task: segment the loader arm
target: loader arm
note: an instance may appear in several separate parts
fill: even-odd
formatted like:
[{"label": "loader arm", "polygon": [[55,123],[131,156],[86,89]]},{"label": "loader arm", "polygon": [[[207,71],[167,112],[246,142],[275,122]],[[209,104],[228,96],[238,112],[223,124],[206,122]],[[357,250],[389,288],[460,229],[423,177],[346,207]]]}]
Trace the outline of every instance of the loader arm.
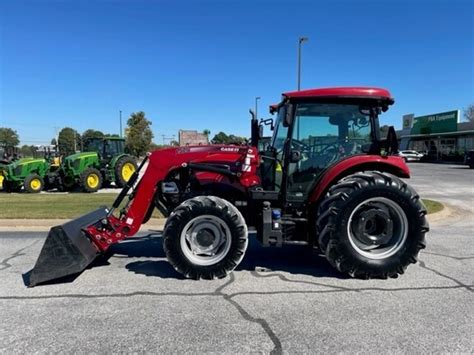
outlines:
[{"label": "loader arm", "polygon": [[[139,230],[149,209],[154,202],[154,197],[158,188],[159,183],[165,176],[164,172],[159,169],[147,156],[140,165],[138,169],[132,176],[116,199],[111,209],[109,210],[107,218],[86,228],[87,233],[92,239],[99,251],[104,252],[113,244],[128,237],[135,235]],[[118,208],[126,197],[130,189],[134,189],[129,197],[128,202],[118,217],[114,215],[114,211]],[[138,183],[139,175],[147,161],[149,162],[145,172]]]},{"label": "loader arm", "polygon": [[[113,244],[128,237],[135,235],[146,220],[147,212],[153,207],[155,196],[160,185],[171,171],[185,167],[197,172],[203,172],[215,177],[229,176],[237,180],[237,185],[243,189],[261,183],[256,173],[258,162],[258,157],[254,148],[242,147],[229,148],[223,147],[201,147],[182,148],[182,152],[176,149],[167,149],[149,153],[138,169],[117,198],[107,218],[86,228],[87,233],[92,239],[100,252],[104,252]],[[113,214],[114,210],[119,207],[128,192],[133,187],[133,191],[129,196],[129,201],[118,217]],[[216,162],[220,162],[223,167],[227,163],[237,164],[238,170],[234,171],[216,167]],[[144,173],[137,183],[140,171],[147,161],[148,164]]]}]

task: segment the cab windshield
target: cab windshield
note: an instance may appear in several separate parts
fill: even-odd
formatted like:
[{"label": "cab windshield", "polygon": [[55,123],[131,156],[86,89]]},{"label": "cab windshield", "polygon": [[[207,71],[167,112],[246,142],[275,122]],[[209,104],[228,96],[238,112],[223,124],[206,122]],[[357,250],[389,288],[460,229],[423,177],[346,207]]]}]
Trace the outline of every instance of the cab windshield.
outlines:
[{"label": "cab windshield", "polygon": [[103,140],[101,139],[88,139],[86,143],[84,149],[84,151],[97,152],[102,152],[103,148]]},{"label": "cab windshield", "polygon": [[284,144],[287,138],[288,131],[288,127],[285,127],[283,124],[286,113],[286,107],[284,106],[279,109],[278,114],[276,121],[275,128],[271,145],[277,154],[280,158],[283,153]]},{"label": "cab windshield", "polygon": [[291,151],[299,151],[300,159],[296,162],[290,162],[288,169],[288,198],[297,200],[306,198],[318,176],[329,166],[347,157],[362,153],[365,145],[370,144],[372,137],[372,127],[370,118],[359,105],[334,103],[299,103],[296,107],[296,111],[293,123],[291,138]]}]

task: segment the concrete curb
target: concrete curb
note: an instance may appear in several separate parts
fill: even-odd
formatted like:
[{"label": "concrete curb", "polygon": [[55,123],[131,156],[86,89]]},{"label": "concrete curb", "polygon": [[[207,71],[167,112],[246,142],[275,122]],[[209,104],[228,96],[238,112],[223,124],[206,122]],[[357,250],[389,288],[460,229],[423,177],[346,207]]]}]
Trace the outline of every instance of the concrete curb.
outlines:
[{"label": "concrete curb", "polygon": [[[63,224],[71,220],[68,219],[40,219],[42,220],[34,219],[4,219],[0,221],[0,232],[42,232],[49,231],[51,227]],[[152,218],[149,222],[142,226],[140,230],[163,230],[166,219],[162,219]]]},{"label": "concrete curb", "polygon": [[[69,219],[2,219],[0,222],[0,232],[45,232],[49,231],[51,227],[63,224],[69,221]],[[432,225],[441,224],[447,220],[454,219],[460,216],[460,211],[454,207],[443,203],[444,208],[440,211],[436,213],[427,215],[428,222]],[[152,218],[150,221],[141,227],[140,231],[153,230],[157,230],[162,231],[167,220],[163,218]]]}]

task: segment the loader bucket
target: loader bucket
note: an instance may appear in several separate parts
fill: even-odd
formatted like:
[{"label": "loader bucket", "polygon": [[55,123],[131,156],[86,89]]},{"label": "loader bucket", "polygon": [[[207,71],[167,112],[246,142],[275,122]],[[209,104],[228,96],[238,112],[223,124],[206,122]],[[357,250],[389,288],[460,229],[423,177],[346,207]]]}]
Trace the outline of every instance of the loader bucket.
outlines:
[{"label": "loader bucket", "polygon": [[23,275],[26,286],[31,287],[49,281],[55,280],[63,277],[80,273],[95,259],[98,254],[98,250],[94,245],[83,229],[96,223],[107,216],[108,211],[103,207],[62,225],[58,226],[52,227],[46,239],[39,256],[33,269],[27,273]]}]

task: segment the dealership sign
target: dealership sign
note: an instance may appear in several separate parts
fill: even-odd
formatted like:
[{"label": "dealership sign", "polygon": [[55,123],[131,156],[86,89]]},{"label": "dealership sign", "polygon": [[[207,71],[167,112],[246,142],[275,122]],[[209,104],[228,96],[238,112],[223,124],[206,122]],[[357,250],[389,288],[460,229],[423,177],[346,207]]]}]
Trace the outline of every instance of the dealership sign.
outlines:
[{"label": "dealership sign", "polygon": [[414,114],[408,114],[403,116],[402,121],[403,129],[411,129],[413,125]]},{"label": "dealership sign", "polygon": [[457,125],[459,118],[459,111],[449,111],[425,116],[415,117],[413,119],[413,124],[411,130],[411,134],[427,134],[438,133],[453,132],[457,131]]}]

